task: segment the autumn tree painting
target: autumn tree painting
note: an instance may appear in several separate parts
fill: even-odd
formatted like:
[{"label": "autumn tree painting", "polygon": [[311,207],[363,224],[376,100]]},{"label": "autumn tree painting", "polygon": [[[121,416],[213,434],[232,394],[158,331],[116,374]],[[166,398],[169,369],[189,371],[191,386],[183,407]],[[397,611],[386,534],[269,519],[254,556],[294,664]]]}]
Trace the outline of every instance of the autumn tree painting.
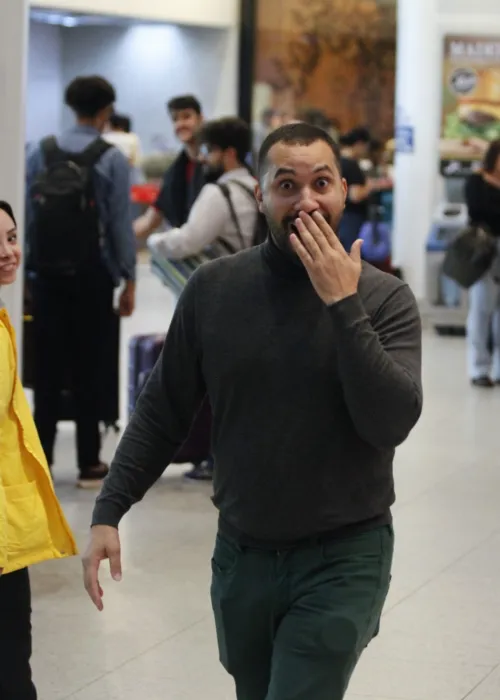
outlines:
[{"label": "autumn tree painting", "polygon": [[261,0],[258,4],[258,24],[255,75],[257,86],[261,86],[261,94],[266,95],[270,106],[292,113],[306,107],[320,108],[339,122],[343,131],[361,124],[368,126],[381,137],[388,138],[393,134],[394,112],[395,57],[396,29],[396,0],[271,0]]}]

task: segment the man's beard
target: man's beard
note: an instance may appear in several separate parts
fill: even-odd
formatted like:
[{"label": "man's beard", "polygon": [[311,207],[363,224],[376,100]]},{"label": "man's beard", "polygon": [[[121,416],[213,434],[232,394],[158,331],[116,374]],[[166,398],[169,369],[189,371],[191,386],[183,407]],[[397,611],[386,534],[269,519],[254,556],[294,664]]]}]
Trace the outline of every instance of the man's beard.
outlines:
[{"label": "man's beard", "polygon": [[214,165],[204,164],[204,179],[205,183],[214,183],[218,181],[225,173],[224,169],[222,165]]}]

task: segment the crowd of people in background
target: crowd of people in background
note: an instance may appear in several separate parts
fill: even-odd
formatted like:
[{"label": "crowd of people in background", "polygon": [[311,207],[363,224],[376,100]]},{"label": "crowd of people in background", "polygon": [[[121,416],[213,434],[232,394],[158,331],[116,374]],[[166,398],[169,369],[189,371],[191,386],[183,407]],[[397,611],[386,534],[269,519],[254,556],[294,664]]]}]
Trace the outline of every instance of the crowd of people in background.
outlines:
[{"label": "crowd of people in background", "polygon": [[[103,339],[109,344],[117,342],[117,333],[111,330],[116,316],[113,302],[115,286],[124,285],[119,311],[122,316],[130,315],[134,309],[136,245],[145,240],[152,254],[179,261],[197,254],[217,241],[233,253],[253,245],[258,235],[259,217],[255,200],[255,153],[262,141],[273,131],[287,123],[304,122],[324,130],[341,148],[341,167],[348,186],[345,210],[338,234],[345,248],[350,250],[381,191],[391,188],[389,152],[362,126],[342,134],[340,124],[316,108],[301,109],[293,116],[269,108],[256,128],[233,116],[206,121],[200,101],[193,95],[173,96],[165,106],[181,148],[158,183],[157,199],[136,216],[129,200],[132,185],[144,182],[142,144],[133,129],[132,118],[115,110],[115,89],[101,76],[76,78],[66,90],[65,101],[75,114],[75,125],[67,131],[46,139],[30,150],[27,167],[28,267],[34,273],[31,292],[34,303],[34,336],[37,349],[34,371],[35,418],[49,464],[54,463],[54,450],[63,377],[63,355],[69,359],[69,373],[74,379],[74,419],[77,425],[78,483],[82,487],[99,486],[109,468],[101,461],[99,423],[104,418],[99,393],[103,375],[110,375],[109,365],[100,372],[86,372],[89,356],[94,367],[99,365]],[[77,211],[53,212],[46,204],[44,188],[67,153],[78,153],[80,159],[90,158],[95,144],[95,157],[86,163],[95,176],[84,186],[97,208],[86,211],[85,226],[94,229],[97,243],[89,276],[78,281],[65,279],[63,288],[46,273],[63,263],[59,246],[44,251],[36,240],[48,240],[45,232],[49,228],[64,237],[64,220],[71,220]],[[205,454],[186,475],[195,480],[211,480],[213,464],[208,447]],[[74,318],[81,318],[80,308],[84,314],[104,327],[98,335],[85,333],[80,322],[69,335],[61,330],[72,326]],[[75,251],[65,251],[70,258]]]}]

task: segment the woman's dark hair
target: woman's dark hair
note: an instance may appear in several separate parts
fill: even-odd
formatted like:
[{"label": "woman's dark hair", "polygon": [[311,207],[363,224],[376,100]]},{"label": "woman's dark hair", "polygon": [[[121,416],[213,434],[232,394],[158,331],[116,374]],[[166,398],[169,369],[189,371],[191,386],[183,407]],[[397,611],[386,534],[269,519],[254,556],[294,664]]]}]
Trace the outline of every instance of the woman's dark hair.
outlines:
[{"label": "woman's dark hair", "polygon": [[7,202],[3,201],[0,200],[0,210],[4,211],[12,220],[17,227],[17,225],[16,220],[11,206]]},{"label": "woman's dark hair", "polygon": [[338,146],[328,133],[322,128],[303,122],[297,122],[288,124],[278,128],[267,136],[260,149],[258,159],[258,167],[259,177],[263,174],[267,160],[267,156],[272,147],[279,143],[283,143],[287,145],[293,145],[308,146],[315,142],[322,141],[328,145],[332,151],[336,162],[340,171],[341,165],[341,154]]},{"label": "woman's dark hair", "polygon": [[199,139],[200,143],[225,150],[230,148],[234,148],[237,154],[238,160],[243,164],[251,148],[251,143],[252,139],[250,129],[247,123],[241,119],[234,117],[227,117],[205,123],[201,130]]},{"label": "woman's dark hair", "polygon": [[114,114],[110,117],[109,122],[112,127],[116,129],[117,128],[122,130],[127,133],[130,133],[132,128],[131,119],[124,115]]},{"label": "woman's dark hair", "polygon": [[79,118],[93,118],[104,109],[111,106],[116,100],[116,94],[112,85],[106,80],[99,76],[87,76],[77,78],[70,83],[66,89],[65,96],[65,102],[76,114]]},{"label": "woman's dark hair", "polygon": [[170,114],[178,111],[192,109],[196,114],[201,115],[202,111],[201,105],[198,99],[192,95],[186,95],[182,96],[178,96],[171,99],[167,104],[167,109]]},{"label": "woman's dark hair", "polygon": [[485,172],[489,173],[493,172],[496,166],[497,161],[500,156],[500,139],[491,142],[485,155],[484,160],[483,167]]}]

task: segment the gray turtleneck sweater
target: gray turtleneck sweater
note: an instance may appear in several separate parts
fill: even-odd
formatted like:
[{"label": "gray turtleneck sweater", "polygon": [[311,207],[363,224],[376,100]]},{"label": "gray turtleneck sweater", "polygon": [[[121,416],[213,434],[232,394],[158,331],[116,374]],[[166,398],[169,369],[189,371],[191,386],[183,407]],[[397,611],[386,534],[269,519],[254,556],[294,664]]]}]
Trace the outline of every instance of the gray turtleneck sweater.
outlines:
[{"label": "gray turtleneck sweater", "polygon": [[159,478],[187,436],[193,417],[206,392],[213,410],[214,502],[220,514],[221,528],[234,535],[264,543],[288,543],[328,533],[341,533],[366,524],[387,522],[394,499],[393,460],[395,447],[404,441],[420,416],[422,404],[421,373],[421,324],[415,299],[406,284],[365,264],[357,293],[328,308],[318,297],[302,267],[289,260],[268,240],[264,245],[202,266],[190,281],[176,309],[162,353],[120,443],[94,510],[93,523],[117,526],[122,517]]}]

